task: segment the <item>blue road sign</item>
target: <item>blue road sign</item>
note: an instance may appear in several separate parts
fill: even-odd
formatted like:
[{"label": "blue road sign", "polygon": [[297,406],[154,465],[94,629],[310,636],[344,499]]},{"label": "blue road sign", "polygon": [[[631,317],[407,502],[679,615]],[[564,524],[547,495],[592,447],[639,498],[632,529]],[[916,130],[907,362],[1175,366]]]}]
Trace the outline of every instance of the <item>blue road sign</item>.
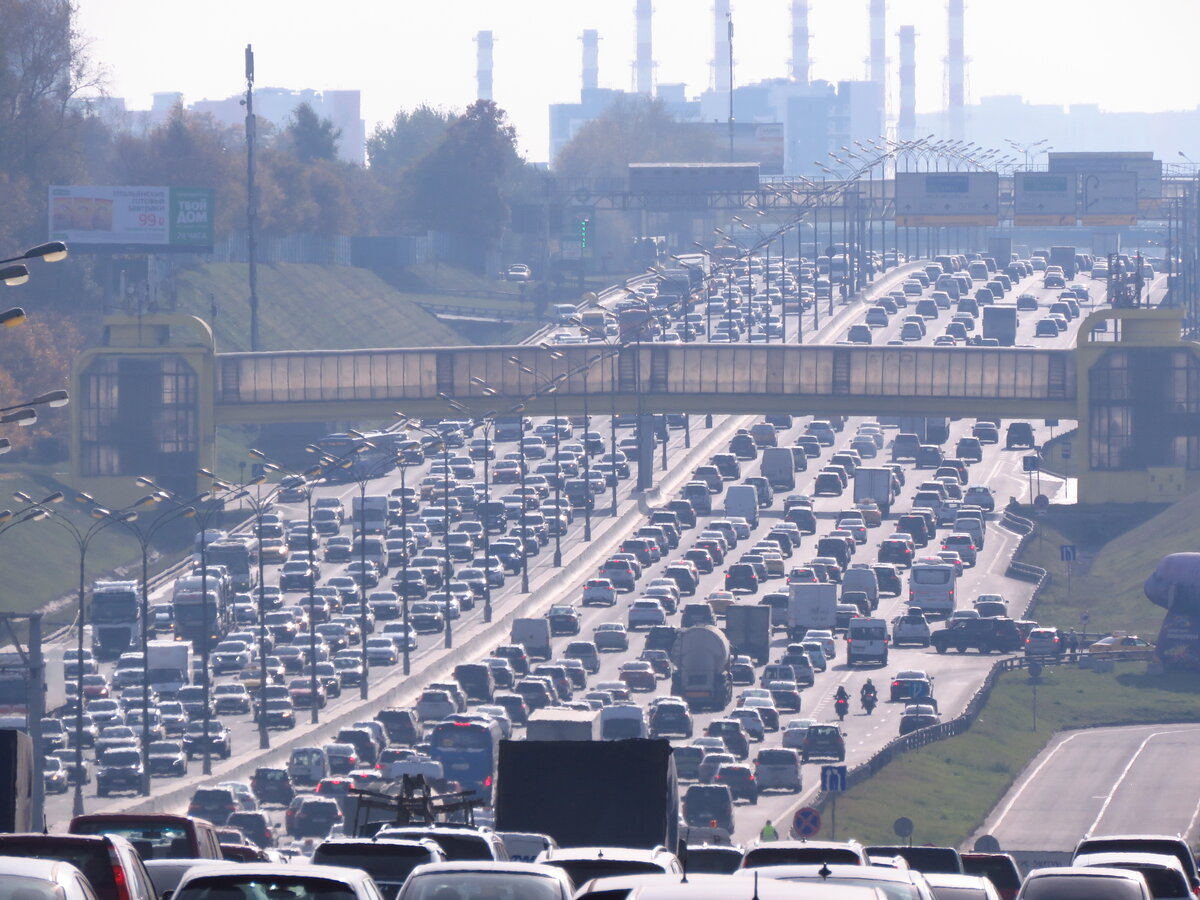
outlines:
[{"label": "blue road sign", "polygon": [[803,807],[796,811],[793,817],[793,832],[796,837],[812,837],[820,831],[821,823],[821,815],[817,809],[810,807]]},{"label": "blue road sign", "polygon": [[822,790],[829,793],[844,792],[846,788],[846,765],[823,765],[821,771],[821,786]]},{"label": "blue road sign", "polygon": [[1075,561],[1077,553],[1075,545],[1060,545],[1060,561],[1067,562]]}]

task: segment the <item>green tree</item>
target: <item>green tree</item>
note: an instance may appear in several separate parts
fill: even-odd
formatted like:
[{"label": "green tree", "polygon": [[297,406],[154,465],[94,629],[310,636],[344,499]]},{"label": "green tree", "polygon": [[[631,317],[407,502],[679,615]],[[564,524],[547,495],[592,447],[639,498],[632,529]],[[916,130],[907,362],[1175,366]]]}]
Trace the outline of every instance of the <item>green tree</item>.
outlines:
[{"label": "green tree", "polygon": [[516,133],[505,112],[492,101],[478,99],[450,128],[439,145],[415,164],[405,178],[410,206],[415,220],[424,227],[450,233],[457,243],[457,258],[478,271],[483,272],[486,253],[508,219],[508,203],[504,187],[512,172],[522,164],[516,150]]},{"label": "green tree", "polygon": [[340,129],[336,129],[330,119],[321,119],[309,103],[302,103],[293,112],[281,137],[282,141],[301,162],[312,162],[320,160],[332,161],[337,159],[337,145],[342,133]]},{"label": "green tree", "polygon": [[717,162],[723,159],[720,149],[712,137],[691,123],[681,123],[674,119],[661,101],[638,97],[623,97],[618,99],[600,116],[583,126],[575,136],[560,152],[554,164],[558,174],[570,177],[591,178],[624,176],[630,163],[675,162]]},{"label": "green tree", "polygon": [[370,168],[379,173],[398,172],[410,166],[438,146],[459,115],[455,112],[431,107],[423,103],[411,111],[400,110],[389,125],[379,125],[367,141],[367,154]]}]

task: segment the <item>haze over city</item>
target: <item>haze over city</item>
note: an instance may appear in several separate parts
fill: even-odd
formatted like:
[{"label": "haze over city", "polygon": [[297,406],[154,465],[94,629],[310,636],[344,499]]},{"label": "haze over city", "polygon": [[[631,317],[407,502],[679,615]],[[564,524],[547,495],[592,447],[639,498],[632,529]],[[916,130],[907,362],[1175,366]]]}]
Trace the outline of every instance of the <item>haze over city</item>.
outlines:
[{"label": "haze over city", "polygon": [[[351,1],[332,5],[303,0],[214,1],[203,6],[147,0],[81,0],[78,26],[93,39],[92,56],[106,71],[108,92],[134,109],[147,109],[153,92],[182,91],[185,103],[227,97],[244,90],[242,55],[246,43],[255,45],[258,87],[360,90],[367,133],[401,109],[421,104],[462,109],[475,98],[475,34],[489,28],[495,34],[495,99],[516,125],[521,148],[533,162],[547,158],[548,104],[576,101],[580,84],[580,31],[599,30],[599,85],[630,91],[635,47],[633,0],[598,0],[590,3],[549,0],[454,0],[444,3]],[[1017,94],[1033,104],[1094,104],[1111,111],[1186,110],[1200,105],[1200,78],[1189,26],[1197,18],[1194,0],[1147,0],[1136,7],[1114,0],[1096,2],[976,0],[966,8],[967,99],[970,104],[988,95]],[[656,0],[653,33],[656,83],[685,83],[690,97],[712,85],[713,29],[711,3],[698,0]],[[938,111],[945,103],[946,4],[929,0],[891,0],[887,20],[890,106],[895,116],[897,28],[908,23],[917,28],[917,112]],[[814,80],[860,80],[867,77],[868,1],[812,0],[810,18]],[[789,0],[733,0],[735,84],[787,76],[790,47]]]}]

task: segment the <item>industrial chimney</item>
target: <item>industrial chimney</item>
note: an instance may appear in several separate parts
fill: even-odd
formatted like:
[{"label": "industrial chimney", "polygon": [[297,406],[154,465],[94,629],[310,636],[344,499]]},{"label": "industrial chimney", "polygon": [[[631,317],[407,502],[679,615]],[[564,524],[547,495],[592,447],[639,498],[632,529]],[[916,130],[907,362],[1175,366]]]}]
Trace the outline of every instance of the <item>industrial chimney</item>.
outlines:
[{"label": "industrial chimney", "polygon": [[808,84],[810,80],[810,37],[808,25],[809,11],[809,5],[808,0],[792,0],[792,45],[791,76],[793,81],[802,84]]},{"label": "industrial chimney", "polygon": [[731,81],[730,0],[714,0],[714,56],[713,60],[714,80],[714,87],[717,93],[728,93],[731,89]]},{"label": "industrial chimney", "polygon": [[598,31],[594,29],[585,29],[582,34],[582,87],[585,92],[598,89]]},{"label": "industrial chimney", "polygon": [[901,141],[916,140],[916,115],[915,111],[916,97],[915,64],[915,26],[907,25],[899,28],[899,99],[898,136]]},{"label": "industrial chimney", "polygon": [[886,0],[870,0],[870,39],[869,80],[882,86],[886,87]]},{"label": "industrial chimney", "polygon": [[948,9],[948,48],[947,67],[949,138],[962,140],[965,136],[965,67],[966,61],[964,51],[964,0],[949,0]]},{"label": "industrial chimney", "polygon": [[636,13],[636,60],[635,65],[636,93],[649,96],[653,90],[652,14],[651,0],[637,0]]},{"label": "industrial chimney", "polygon": [[477,32],[477,98],[483,100],[493,100],[493,33],[489,30]]}]

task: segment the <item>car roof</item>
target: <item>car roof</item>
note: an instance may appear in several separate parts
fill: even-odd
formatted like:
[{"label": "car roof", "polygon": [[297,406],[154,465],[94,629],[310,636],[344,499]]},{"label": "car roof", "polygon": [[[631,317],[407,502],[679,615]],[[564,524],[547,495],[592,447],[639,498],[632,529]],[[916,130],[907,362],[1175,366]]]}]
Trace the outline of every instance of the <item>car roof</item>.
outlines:
[{"label": "car roof", "polygon": [[823,863],[821,864],[794,864],[774,865],[748,869],[739,869],[738,874],[743,877],[753,873],[759,873],[765,877],[780,879],[830,879],[835,880],[840,877],[893,882],[914,883],[921,875],[912,870],[887,867],[858,865],[839,863]]},{"label": "car roof", "polygon": [[477,872],[502,873],[548,877],[559,879],[565,874],[561,868],[550,865],[526,862],[479,860],[461,860],[432,863],[426,863],[415,867],[409,875],[409,879],[428,874],[438,874],[450,872]]},{"label": "car roof", "polygon": [[349,867],[314,865],[297,866],[265,863],[214,863],[210,865],[198,865],[188,870],[180,882],[180,890],[190,881],[203,877],[226,875],[257,876],[284,876],[324,878],[358,884],[370,878],[363,869]]}]

